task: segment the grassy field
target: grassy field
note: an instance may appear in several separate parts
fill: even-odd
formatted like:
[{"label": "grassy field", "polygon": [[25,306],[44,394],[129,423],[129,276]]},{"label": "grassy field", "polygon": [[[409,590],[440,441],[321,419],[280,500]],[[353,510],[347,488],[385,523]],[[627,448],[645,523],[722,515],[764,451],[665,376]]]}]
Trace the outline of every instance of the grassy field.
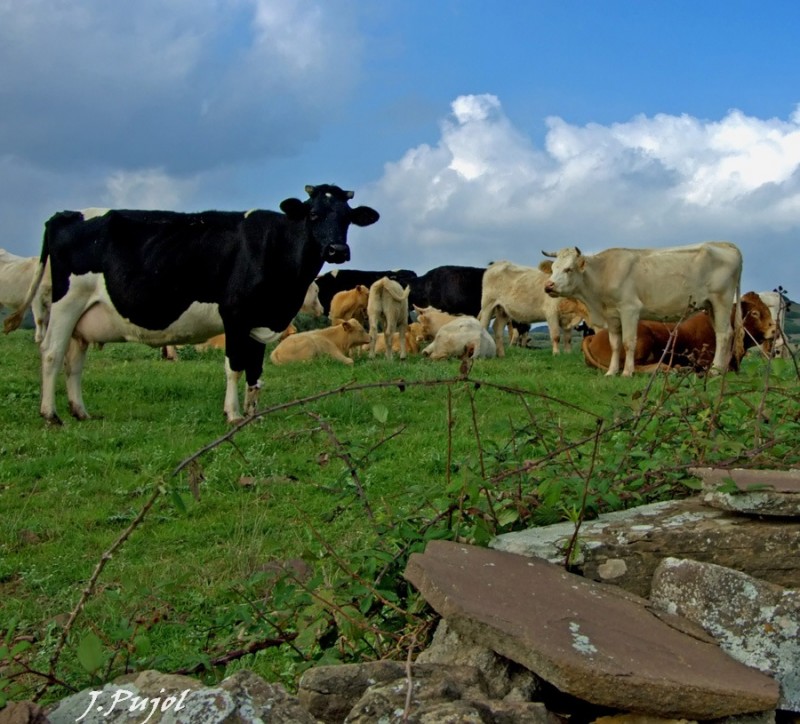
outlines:
[{"label": "grassy field", "polygon": [[[690,493],[694,483],[685,468],[696,463],[758,467],[800,465],[800,396],[794,362],[749,358],[740,374],[706,379],[680,375],[608,379],[586,368],[579,353],[553,358],[548,351],[511,349],[506,359],[480,360],[468,371],[457,361],[358,359],[353,367],[324,361],[264,369],[260,417],[232,434],[222,415],[223,353],[186,350],[178,363],[160,361],[157,351],[137,345],[113,345],[90,351],[84,376],[84,399],[94,419],[79,424],[67,416],[63,387],[57,399],[64,427],[48,427],[38,415],[39,359],[28,329],[3,338],[3,371],[0,387],[0,692],[13,699],[40,695],[46,700],[137,668],[191,672],[213,681],[243,666],[291,686],[304,668],[315,663],[401,655],[426,637],[431,616],[401,575],[407,555],[437,536],[483,543],[497,533]],[[95,578],[103,553],[127,535]]]}]

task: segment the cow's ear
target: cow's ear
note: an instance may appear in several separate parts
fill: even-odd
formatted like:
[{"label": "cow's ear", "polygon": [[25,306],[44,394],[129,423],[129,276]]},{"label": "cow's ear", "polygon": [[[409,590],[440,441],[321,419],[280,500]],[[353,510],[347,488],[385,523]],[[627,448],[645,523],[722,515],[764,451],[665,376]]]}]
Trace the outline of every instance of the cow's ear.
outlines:
[{"label": "cow's ear", "polygon": [[349,332],[353,331],[353,326],[349,320],[346,320],[342,322],[342,327],[345,331]]},{"label": "cow's ear", "polygon": [[578,268],[582,273],[584,269],[586,262],[586,257],[582,255],[581,254],[578,258],[578,265],[577,263]]},{"label": "cow's ear", "polygon": [[296,198],[288,198],[280,203],[280,208],[287,217],[294,221],[299,221],[305,218],[308,212],[308,208],[305,203]]},{"label": "cow's ear", "polygon": [[380,217],[379,213],[373,209],[367,206],[360,206],[351,210],[350,219],[351,223],[361,227],[368,226],[377,222]]},{"label": "cow's ear", "polygon": [[549,260],[543,260],[538,266],[539,270],[543,272],[548,274],[552,274],[552,270],[553,262]]}]

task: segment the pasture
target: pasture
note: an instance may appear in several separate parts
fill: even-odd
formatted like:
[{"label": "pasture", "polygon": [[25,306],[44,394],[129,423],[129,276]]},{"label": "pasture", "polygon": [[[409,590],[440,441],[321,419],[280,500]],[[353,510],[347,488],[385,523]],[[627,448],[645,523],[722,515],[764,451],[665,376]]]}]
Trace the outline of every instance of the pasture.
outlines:
[{"label": "pasture", "polygon": [[[794,360],[767,361],[751,353],[739,374],[705,378],[680,374],[608,379],[586,367],[579,352],[554,358],[548,349],[508,349],[506,359],[478,360],[470,369],[457,360],[435,362],[415,356],[406,361],[358,358],[352,367],[327,359],[276,367],[266,360],[259,417],[234,431],[220,413],[224,384],[222,352],[185,350],[179,363],[161,362],[157,350],[131,344],[89,350],[83,393],[92,420],[50,428],[39,416],[39,357],[31,329],[4,336],[0,401],[0,697],[53,699],[135,669],[191,672],[211,682],[244,667],[291,687],[304,668],[319,663],[405,655],[425,645],[433,617],[401,575],[408,555],[433,538],[456,538],[485,545],[495,533],[563,520],[579,522],[600,512],[691,493],[696,483],[685,471],[691,464],[778,468],[800,465],[800,387]],[[62,381],[57,404],[67,412]]]}]

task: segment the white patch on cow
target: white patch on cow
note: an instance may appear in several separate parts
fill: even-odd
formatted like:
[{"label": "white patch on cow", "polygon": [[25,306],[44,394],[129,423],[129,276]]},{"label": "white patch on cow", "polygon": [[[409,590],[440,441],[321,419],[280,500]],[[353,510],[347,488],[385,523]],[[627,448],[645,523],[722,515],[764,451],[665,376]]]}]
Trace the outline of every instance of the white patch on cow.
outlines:
[{"label": "white patch on cow", "polygon": [[340,270],[338,268],[329,272],[331,276],[335,278],[338,274]]},{"label": "white patch on cow", "polygon": [[87,220],[103,216],[111,210],[107,208],[93,207],[89,208],[84,209],[80,212],[82,215],[84,220]]},{"label": "white patch on cow", "polygon": [[250,336],[257,341],[266,344],[270,343],[278,339],[281,333],[277,332],[265,327],[258,327],[250,330]]}]

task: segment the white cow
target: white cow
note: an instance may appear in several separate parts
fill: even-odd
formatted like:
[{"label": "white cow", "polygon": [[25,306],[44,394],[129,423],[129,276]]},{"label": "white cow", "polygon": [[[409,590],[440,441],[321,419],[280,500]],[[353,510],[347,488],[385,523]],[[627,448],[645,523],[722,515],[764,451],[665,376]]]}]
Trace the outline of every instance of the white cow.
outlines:
[{"label": "white cow", "polygon": [[477,318],[469,316],[460,316],[442,326],[437,332],[433,342],[424,349],[422,354],[434,359],[444,359],[450,357],[461,357],[466,353],[471,359],[496,357],[496,346],[492,337]]},{"label": "white cow", "polygon": [[[731,355],[731,308],[739,298],[742,258],[740,250],[730,242],[707,242],[700,244],[659,249],[634,249],[612,248],[593,255],[583,255],[577,247],[565,248],[556,253],[543,252],[545,256],[554,257],[551,276],[545,285],[545,291],[552,296],[574,297],[585,303],[589,311],[591,326],[608,328],[612,355],[607,375],[618,374],[620,367],[620,340],[626,352],[623,375],[630,376],[634,371],[638,319],[668,321],[681,319],[693,308],[709,308],[712,314],[716,339],[716,348],[712,367],[718,371],[726,371]],[[743,330],[740,304],[736,304],[733,340],[737,352],[743,348]]]},{"label": "white cow", "polygon": [[759,292],[758,295],[769,309],[775,324],[775,333],[773,341],[766,341],[762,347],[765,353],[769,353],[771,348],[771,354],[776,357],[784,357],[788,356],[788,349],[785,343],[786,342],[784,328],[786,311],[788,307],[788,303],[785,296],[777,291],[768,291],[766,292]]},{"label": "white cow", "polygon": [[410,287],[403,288],[400,283],[387,277],[382,277],[371,285],[369,290],[367,308],[369,323],[370,350],[369,357],[374,359],[379,329],[382,328],[385,342],[385,355],[390,361],[393,357],[392,340],[395,331],[399,332],[399,355],[401,360],[405,360],[407,355],[406,334],[408,330],[409,301]]},{"label": "white cow", "polygon": [[[17,310],[23,303],[38,266],[39,257],[20,257],[0,248],[0,307],[4,306]],[[49,319],[52,295],[52,287],[48,260],[42,280],[32,300],[31,305],[35,327],[35,341],[41,344]]]},{"label": "white cow", "polygon": [[494,337],[498,357],[504,357],[503,331],[511,320],[524,323],[543,321],[547,322],[554,356],[559,354],[562,331],[564,332],[565,351],[571,351],[571,330],[589,313],[584,311],[580,318],[574,319],[575,304],[546,294],[545,287],[550,275],[550,262],[543,262],[539,268],[518,265],[508,261],[499,261],[491,264],[484,273],[482,283],[481,308],[479,319],[484,329],[488,329],[490,322],[494,318]]}]

